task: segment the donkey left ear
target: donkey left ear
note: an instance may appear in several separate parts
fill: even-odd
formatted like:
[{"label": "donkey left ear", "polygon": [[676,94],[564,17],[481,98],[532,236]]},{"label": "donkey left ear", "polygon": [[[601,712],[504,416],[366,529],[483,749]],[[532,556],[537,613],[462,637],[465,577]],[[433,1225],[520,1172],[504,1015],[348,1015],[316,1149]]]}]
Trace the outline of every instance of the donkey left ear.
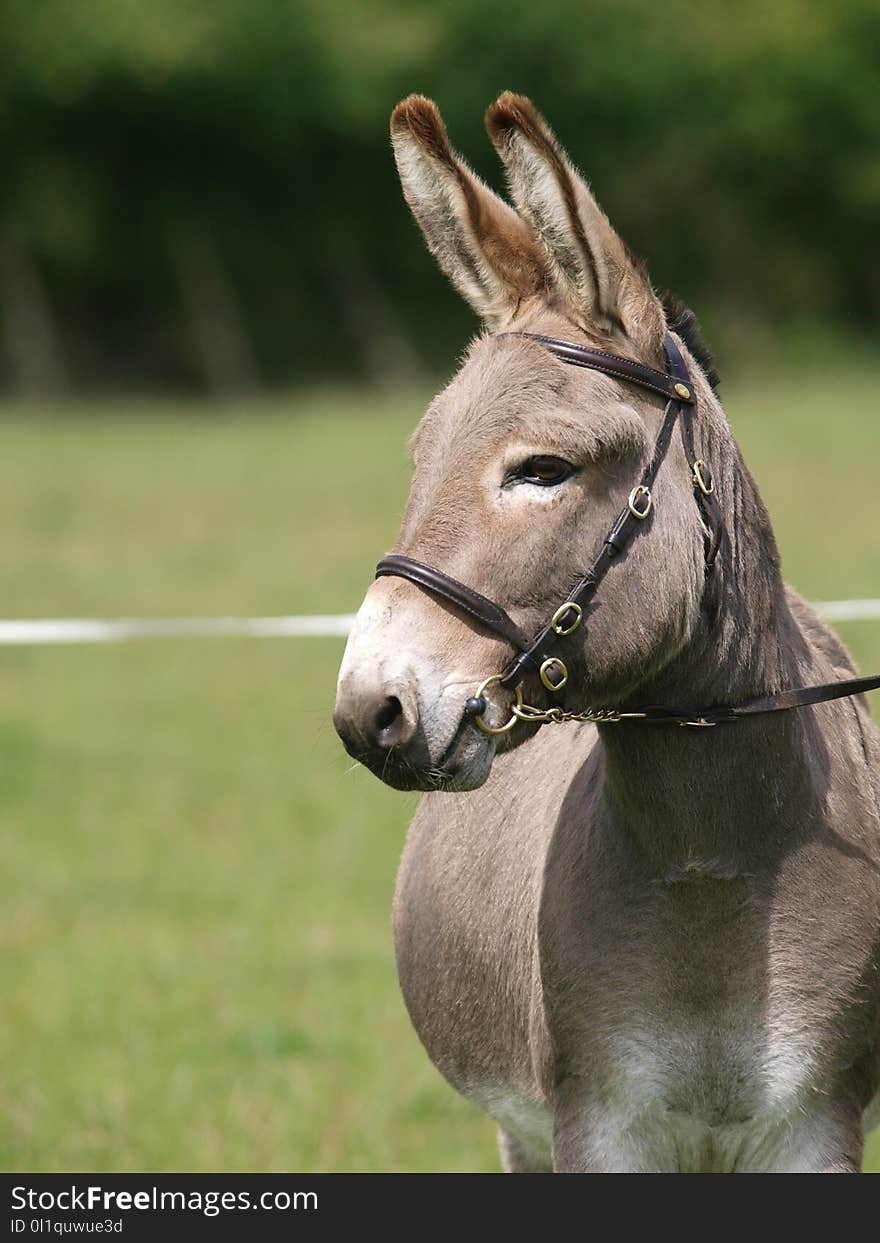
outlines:
[{"label": "donkey left ear", "polygon": [[500,327],[515,314],[522,301],[546,291],[548,279],[542,246],[527,223],[477,178],[452,148],[444,125],[434,102],[414,94],[395,106],[391,119],[392,144],[406,199],[438,263],[469,303],[487,323]]},{"label": "donkey left ear", "polygon": [[486,113],[487,131],[507,171],[511,197],[520,215],[532,225],[544,244],[557,289],[574,321],[612,342],[627,341],[642,357],[661,354],[665,324],[663,313],[643,265],[633,256],[608,221],[583,178],[578,174],[547,124],[527,98],[506,91]]}]

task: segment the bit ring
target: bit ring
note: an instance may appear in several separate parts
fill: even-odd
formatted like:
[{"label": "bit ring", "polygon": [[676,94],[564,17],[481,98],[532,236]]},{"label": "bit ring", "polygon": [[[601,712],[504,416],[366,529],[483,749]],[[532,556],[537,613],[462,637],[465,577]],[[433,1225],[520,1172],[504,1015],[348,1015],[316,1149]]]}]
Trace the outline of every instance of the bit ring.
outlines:
[{"label": "bit ring", "polygon": [[[474,717],[474,722],[481,731],[488,735],[500,735],[509,732],[519,719],[514,709],[522,707],[523,701],[522,682],[515,687],[515,705],[510,718],[503,726],[492,726],[485,722],[482,714]],[[473,697],[482,699],[487,688],[496,683],[500,683],[503,675],[495,674],[485,679],[481,684]]]}]

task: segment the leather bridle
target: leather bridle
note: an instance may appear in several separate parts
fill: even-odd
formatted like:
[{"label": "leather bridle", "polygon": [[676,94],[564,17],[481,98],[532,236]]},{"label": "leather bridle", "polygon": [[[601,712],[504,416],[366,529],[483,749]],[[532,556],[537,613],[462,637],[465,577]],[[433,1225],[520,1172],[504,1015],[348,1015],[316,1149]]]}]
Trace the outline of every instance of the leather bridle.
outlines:
[{"label": "leather bridle", "polygon": [[[664,339],[667,372],[601,350],[543,335],[521,332],[498,335],[522,337],[538,343],[567,364],[599,371],[667,398],[666,408],[649,463],[604,540],[603,546],[590,569],[579,578],[552,616],[531,638],[515,623],[504,608],[440,570],[400,554],[389,554],[378,563],[375,577],[400,576],[459,609],[486,630],[507,641],[517,652],[502,673],[488,676],[464,706],[464,714],[487,734],[505,734],[521,720],[535,725],[573,720],[608,724],[635,721],[707,727],[762,713],[801,707],[880,688],[880,675],[785,691],[733,707],[717,706],[698,710],[653,706],[626,711],[598,708],[567,712],[560,707],[538,708],[524,703],[522,689],[525,676],[537,670],[542,684],[553,694],[560,692],[568,681],[568,669],[556,650],[561,640],[573,634],[582,624],[584,616],[607,572],[639,533],[645,530],[654,508],[653,486],[678,424],[705,530],[705,561],[710,572],[725,534],[711,467],[696,455],[693,424],[697,399],[684,358],[669,332]],[[492,726],[483,718],[487,708],[486,692],[495,684],[515,692],[511,718],[502,726]]]}]

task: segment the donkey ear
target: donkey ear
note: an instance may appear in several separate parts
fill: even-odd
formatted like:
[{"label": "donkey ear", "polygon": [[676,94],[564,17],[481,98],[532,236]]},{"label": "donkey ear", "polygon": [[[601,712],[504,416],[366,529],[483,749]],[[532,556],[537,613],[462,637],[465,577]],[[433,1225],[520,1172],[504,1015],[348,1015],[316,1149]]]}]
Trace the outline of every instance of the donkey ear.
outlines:
[{"label": "donkey ear", "polygon": [[486,127],[507,172],[511,196],[520,215],[531,223],[544,244],[556,288],[572,317],[584,327],[612,339],[624,337],[641,351],[658,352],[664,332],[664,315],[642,264],[634,258],[608,221],[586,183],[573,166],[549,127],[527,98],[506,91],[486,113]]},{"label": "donkey ear", "polygon": [[391,116],[392,143],[405,197],[439,265],[478,314],[495,326],[512,317],[521,301],[547,288],[549,280],[543,249],[530,226],[476,177],[449,145],[447,132],[434,102],[414,94],[397,105]]}]

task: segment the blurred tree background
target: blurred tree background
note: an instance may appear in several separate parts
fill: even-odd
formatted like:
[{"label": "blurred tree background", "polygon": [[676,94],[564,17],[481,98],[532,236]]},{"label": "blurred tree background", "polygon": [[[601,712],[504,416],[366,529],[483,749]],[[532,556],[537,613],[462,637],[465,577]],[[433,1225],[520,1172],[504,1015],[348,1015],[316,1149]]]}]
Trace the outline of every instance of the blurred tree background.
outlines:
[{"label": "blurred tree background", "polygon": [[330,377],[394,381],[445,364],[472,327],[471,316],[428,261],[401,198],[387,139],[387,116],[395,101],[414,89],[437,98],[459,150],[496,186],[501,178],[481,125],[482,110],[505,87],[531,95],[590,178],[605,208],[634,249],[649,257],[654,281],[692,302],[731,350],[804,324],[862,337],[876,333],[880,319],[880,7],[875,0],[741,0],[735,7],[720,0],[546,0],[534,6],[487,0],[6,0],[0,9],[0,138],[5,155],[0,201],[0,384],[6,390],[76,392],[130,388],[230,393]]}]

